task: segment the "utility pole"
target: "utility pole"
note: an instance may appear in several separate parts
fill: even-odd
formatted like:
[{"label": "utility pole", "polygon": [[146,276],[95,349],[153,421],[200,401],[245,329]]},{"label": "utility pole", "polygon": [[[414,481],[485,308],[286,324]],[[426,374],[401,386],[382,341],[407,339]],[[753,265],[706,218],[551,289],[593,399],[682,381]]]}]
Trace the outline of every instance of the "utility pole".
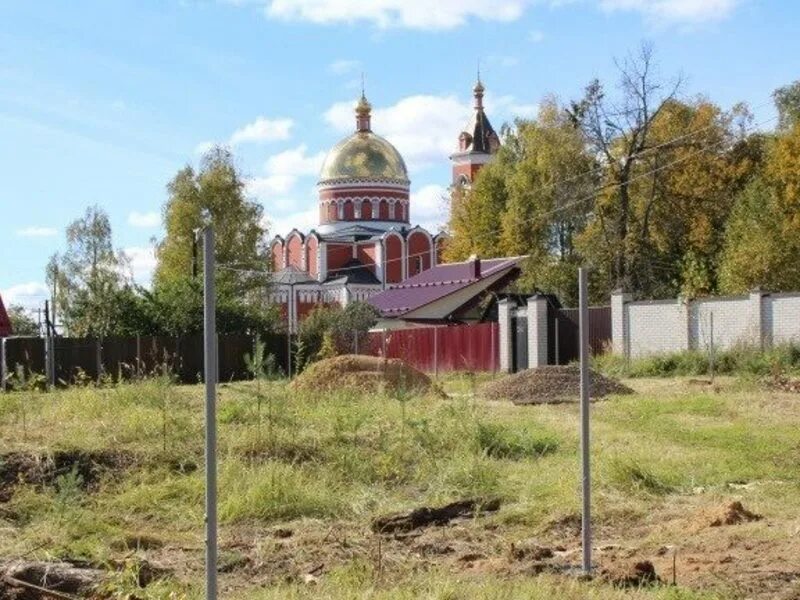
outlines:
[{"label": "utility pole", "polygon": [[46,331],[45,340],[45,367],[47,378],[47,383],[49,388],[54,387],[55,383],[54,337],[52,324],[50,320],[50,312],[49,301],[45,299],[45,327]]},{"label": "utility pole", "polygon": [[589,385],[589,323],[587,269],[582,266],[579,270],[579,322],[580,344],[580,403],[581,439],[582,495],[582,568],[585,575],[591,574],[591,544],[592,540],[591,529],[591,489],[590,466],[590,408]]},{"label": "utility pole", "polygon": [[217,486],[216,429],[217,343],[215,309],[215,277],[214,234],[212,226],[209,222],[202,230],[203,236],[204,312],[204,369],[205,391],[205,426],[206,514],[206,600],[216,600],[217,596]]}]

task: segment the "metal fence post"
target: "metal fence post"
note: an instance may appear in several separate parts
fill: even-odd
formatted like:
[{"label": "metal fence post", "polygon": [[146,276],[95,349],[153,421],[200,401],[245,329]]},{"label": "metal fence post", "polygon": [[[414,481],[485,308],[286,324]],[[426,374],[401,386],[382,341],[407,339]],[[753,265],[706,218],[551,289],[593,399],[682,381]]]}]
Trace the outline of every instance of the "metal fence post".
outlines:
[{"label": "metal fence post", "polygon": [[206,522],[206,600],[216,600],[217,596],[217,474],[216,451],[216,413],[217,343],[215,309],[216,301],[215,295],[214,234],[210,224],[203,229],[204,277],[204,351],[205,414]]},{"label": "metal fence post", "polygon": [[433,366],[434,376],[438,378],[438,327],[433,327],[433,360],[434,364]]},{"label": "metal fence post", "polygon": [[591,571],[591,510],[590,447],[590,435],[589,358],[589,324],[587,270],[582,267],[579,271],[579,299],[580,367],[580,401],[581,437],[582,493],[582,562],[583,572],[588,575]]},{"label": "metal fence post", "polygon": [[7,338],[2,338],[0,341],[0,389],[4,392],[6,391],[7,379],[7,357],[6,346]]},{"label": "metal fence post", "polygon": [[709,346],[709,358],[710,378],[712,382],[714,381],[715,371],[715,357],[714,334],[714,315],[712,310],[709,316],[710,321],[709,326],[710,331],[709,332],[710,337]]},{"label": "metal fence post", "polygon": [[554,344],[555,364],[558,365],[560,364],[560,357],[559,352],[560,354],[559,341],[559,321],[557,316],[554,320]]}]

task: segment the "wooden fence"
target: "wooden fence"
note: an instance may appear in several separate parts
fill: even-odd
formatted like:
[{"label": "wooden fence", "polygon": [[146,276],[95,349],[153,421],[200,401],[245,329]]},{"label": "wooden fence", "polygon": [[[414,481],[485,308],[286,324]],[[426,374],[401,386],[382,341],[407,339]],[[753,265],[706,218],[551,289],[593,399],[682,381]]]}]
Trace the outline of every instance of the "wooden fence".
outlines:
[{"label": "wooden fence", "polygon": [[[57,384],[67,385],[79,379],[96,380],[105,377],[113,380],[130,379],[168,370],[180,383],[197,383],[203,379],[203,341],[202,334],[176,337],[156,336],[118,337],[101,339],[57,337],[53,339],[53,353],[55,380]],[[0,375],[3,383],[20,368],[26,377],[46,373],[46,339],[13,337],[1,339],[2,351],[0,355]],[[244,357],[253,352],[255,337],[247,334],[226,334],[218,336],[219,381],[229,381],[249,378]],[[270,334],[261,338],[265,344],[267,353],[274,355],[277,367],[287,371],[287,337],[282,334]]]}]

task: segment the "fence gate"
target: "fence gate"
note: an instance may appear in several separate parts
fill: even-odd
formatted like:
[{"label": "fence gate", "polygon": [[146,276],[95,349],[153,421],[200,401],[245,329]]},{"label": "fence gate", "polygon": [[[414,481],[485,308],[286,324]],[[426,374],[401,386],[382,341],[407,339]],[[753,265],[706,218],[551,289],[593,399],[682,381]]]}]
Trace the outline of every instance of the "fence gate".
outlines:
[{"label": "fence gate", "polygon": [[[556,364],[567,364],[579,359],[579,309],[562,309],[555,311],[555,317],[548,326],[549,339],[557,340],[557,357]],[[591,355],[601,354],[611,342],[611,308],[607,306],[589,307],[589,340]],[[555,350],[549,357],[556,358]]]},{"label": "fence gate", "polygon": [[528,359],[528,321],[525,309],[520,309],[517,314],[512,314],[511,321],[512,345],[512,359],[511,364],[512,368],[512,372],[516,372],[527,369],[529,364]]}]

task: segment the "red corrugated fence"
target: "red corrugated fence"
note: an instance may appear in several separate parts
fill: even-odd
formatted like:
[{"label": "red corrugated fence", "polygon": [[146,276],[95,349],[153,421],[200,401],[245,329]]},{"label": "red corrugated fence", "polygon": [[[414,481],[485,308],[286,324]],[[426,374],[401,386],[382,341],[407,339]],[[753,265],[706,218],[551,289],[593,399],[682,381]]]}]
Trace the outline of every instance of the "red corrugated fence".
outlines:
[{"label": "red corrugated fence", "polygon": [[383,332],[371,332],[364,353],[379,356],[385,355],[389,358],[401,358],[416,368],[430,373],[453,371],[496,371],[499,365],[498,338],[498,323],[483,323],[479,324],[416,328]]}]

